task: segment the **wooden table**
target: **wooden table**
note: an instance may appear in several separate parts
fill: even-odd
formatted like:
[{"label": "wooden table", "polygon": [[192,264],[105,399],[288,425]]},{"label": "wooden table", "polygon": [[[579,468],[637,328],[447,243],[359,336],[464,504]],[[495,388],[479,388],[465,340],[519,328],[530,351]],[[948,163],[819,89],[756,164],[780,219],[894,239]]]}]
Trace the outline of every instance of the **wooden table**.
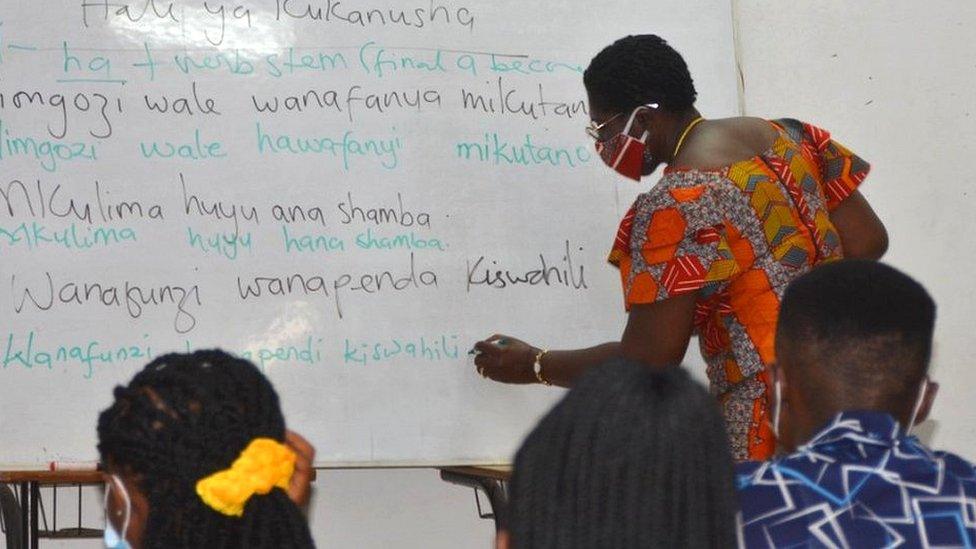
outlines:
[{"label": "wooden table", "polygon": [[[102,536],[102,531],[98,529],[81,528],[80,505],[80,486],[104,484],[102,473],[94,470],[80,471],[0,471],[0,483],[20,486],[20,500],[22,543],[22,549],[37,549],[40,538],[59,539],[84,538],[98,538]],[[77,528],[57,530],[57,496],[56,487],[61,485],[73,485],[79,487],[79,520]],[[50,530],[39,531],[40,490],[42,486],[53,486],[55,497],[54,522]]]},{"label": "wooden table", "polygon": [[[476,491],[476,502],[479,514],[482,518],[493,519],[497,531],[506,528],[506,514],[508,506],[508,483],[512,472],[511,465],[494,465],[492,466],[471,466],[443,467],[439,468],[442,480],[455,484],[472,488]],[[488,513],[483,512],[481,508],[481,501],[477,493],[480,488],[487,496],[492,510]]]}]

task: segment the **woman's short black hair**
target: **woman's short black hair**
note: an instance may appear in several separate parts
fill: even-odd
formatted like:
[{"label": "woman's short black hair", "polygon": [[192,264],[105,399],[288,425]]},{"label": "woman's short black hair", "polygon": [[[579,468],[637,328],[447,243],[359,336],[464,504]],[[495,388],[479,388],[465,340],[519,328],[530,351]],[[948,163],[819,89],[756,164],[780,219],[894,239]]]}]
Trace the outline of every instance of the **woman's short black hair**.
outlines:
[{"label": "woman's short black hair", "polygon": [[305,548],[314,546],[304,515],[281,488],[275,488],[266,495],[254,495],[247,503],[242,517],[225,516],[207,506],[195,492],[196,481],[229,467],[254,438],[265,437],[284,442],[285,425],[277,394],[266,377],[251,363],[219,351],[200,351],[190,354],[171,354],[157,358],[136,375],[128,386],[115,388],[113,405],[101,413],[98,423],[99,450],[103,463],[133,478],[149,502],[149,514],[143,541],[146,548]]},{"label": "woman's short black hair", "polygon": [[724,548],[735,546],[734,520],[737,507],[733,481],[733,465],[723,419],[713,396],[679,367],[656,373],[641,365],[622,361],[590,370],[532,431],[516,455],[508,519],[512,542],[517,549],[563,549],[603,547],[705,547]]},{"label": "woman's short black hair", "polygon": [[584,73],[584,83],[593,106],[606,111],[625,112],[648,103],[658,103],[662,109],[672,112],[682,112],[694,106],[697,95],[693,81],[687,66],[682,56],[658,35],[632,35],[618,40],[595,56]]}]

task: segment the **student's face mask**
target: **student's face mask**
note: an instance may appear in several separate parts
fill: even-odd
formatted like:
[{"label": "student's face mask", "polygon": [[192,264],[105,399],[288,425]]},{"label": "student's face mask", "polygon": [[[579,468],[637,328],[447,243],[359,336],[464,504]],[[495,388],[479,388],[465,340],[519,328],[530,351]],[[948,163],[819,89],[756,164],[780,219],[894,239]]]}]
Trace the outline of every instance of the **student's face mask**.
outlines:
[{"label": "student's face mask", "polygon": [[[106,487],[105,502],[105,506],[106,521],[103,539],[106,547],[110,549],[131,549],[131,547],[125,538],[129,524],[131,513],[131,500],[123,483],[116,475],[112,475],[109,482]],[[108,500],[110,493],[113,489],[118,490],[122,496],[125,505],[122,532],[117,532],[108,517],[109,511]]]},{"label": "student's face mask", "polygon": [[650,108],[657,108],[658,104],[648,104],[636,108],[631,114],[622,132],[605,141],[597,141],[595,145],[598,153],[606,165],[625,177],[637,181],[641,179],[646,165],[654,164],[654,159],[650,156],[645,147],[649,133],[646,129],[639,139],[629,135],[637,114],[640,110]]}]

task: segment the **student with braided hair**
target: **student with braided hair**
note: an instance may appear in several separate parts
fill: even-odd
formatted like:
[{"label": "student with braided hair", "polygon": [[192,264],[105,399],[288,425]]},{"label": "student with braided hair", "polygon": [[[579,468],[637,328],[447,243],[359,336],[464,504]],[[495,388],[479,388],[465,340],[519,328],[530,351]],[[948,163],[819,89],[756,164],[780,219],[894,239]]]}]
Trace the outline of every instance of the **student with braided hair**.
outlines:
[{"label": "student with braided hair", "polygon": [[531,432],[517,454],[510,491],[507,528],[498,538],[499,549],[680,548],[726,548],[735,546],[736,495],[733,480],[733,463],[724,436],[724,422],[714,399],[680,367],[657,371],[632,362],[621,361],[591,369]]},{"label": "student with braided hair", "polygon": [[173,354],[160,357],[145,367],[127,386],[115,388],[113,404],[100,415],[98,423],[99,450],[106,481],[106,545],[110,547],[157,548],[308,548],[314,546],[301,506],[307,503],[314,450],[302,437],[287,431],[275,389],[254,365],[220,351],[201,351],[190,354]]},{"label": "student with braided hair", "polygon": [[667,164],[660,181],[637,199],[621,222],[608,260],[620,270],[628,322],[620,340],[581,350],[551,352],[499,334],[477,344],[476,368],[482,376],[505,383],[539,383],[569,386],[589,367],[620,356],[661,367],[681,363],[692,335],[697,335],[711,385],[722,406],[735,460],[770,458],[776,442],[769,426],[769,365],[774,361],[774,337],[780,300],[788,284],[817,265],[844,257],[879,259],[887,247],[886,230],[858,189],[870,166],[818,127],[790,119],[773,121],[744,117],[705,120],[695,107],[697,92],[685,60],[664,40],[656,35],[625,36],[597,54],[584,73],[591,123],[586,129],[607,166],[635,182]]}]

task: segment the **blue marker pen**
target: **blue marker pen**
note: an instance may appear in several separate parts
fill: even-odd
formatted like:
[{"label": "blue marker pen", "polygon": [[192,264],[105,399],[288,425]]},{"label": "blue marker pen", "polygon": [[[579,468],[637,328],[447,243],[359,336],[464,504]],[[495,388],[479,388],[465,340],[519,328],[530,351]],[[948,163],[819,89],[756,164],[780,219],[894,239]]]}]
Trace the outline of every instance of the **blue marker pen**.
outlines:
[{"label": "blue marker pen", "polygon": [[[508,340],[505,338],[500,338],[492,342],[490,342],[499,347],[504,347],[508,344]],[[475,356],[481,353],[474,348],[472,349],[468,351],[468,355]]]}]

